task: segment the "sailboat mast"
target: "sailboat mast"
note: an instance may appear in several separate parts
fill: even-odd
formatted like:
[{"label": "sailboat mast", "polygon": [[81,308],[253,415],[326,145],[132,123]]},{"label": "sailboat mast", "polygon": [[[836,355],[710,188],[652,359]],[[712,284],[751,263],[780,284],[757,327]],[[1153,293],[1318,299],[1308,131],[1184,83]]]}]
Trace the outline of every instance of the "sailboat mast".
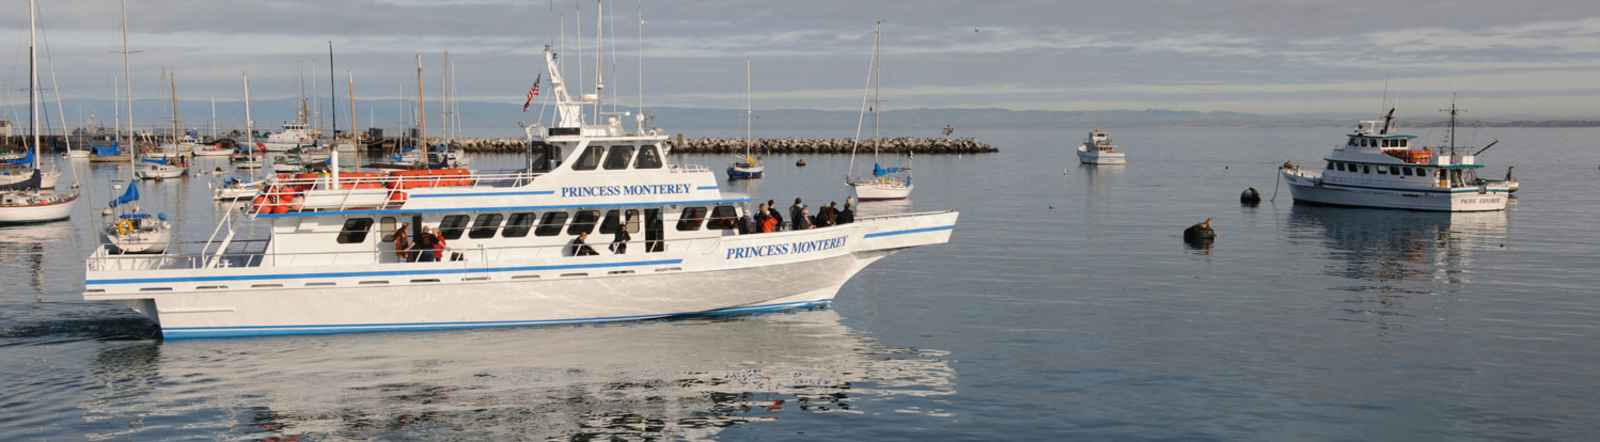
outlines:
[{"label": "sailboat mast", "polygon": [[211,112],[210,130],[209,137],[214,140],[216,139],[216,113],[215,98],[214,96],[210,98]]},{"label": "sailboat mast", "polygon": [[874,145],[874,158],[875,164],[879,162],[879,154],[881,139],[879,132],[879,90],[881,66],[879,66],[880,56],[881,28],[881,20],[875,23],[874,37],[872,85],[872,113]]},{"label": "sailboat mast", "polygon": [[337,104],[334,78],[334,63],[333,46],[331,40],[328,43],[329,50],[330,104],[330,116],[331,120],[330,139],[336,141],[337,133]]},{"label": "sailboat mast", "polygon": [[747,56],[746,65],[746,136],[745,141],[746,159],[747,163],[753,164],[751,156],[752,118],[753,116],[753,110],[751,98],[751,62]]},{"label": "sailboat mast", "polygon": [[418,113],[417,117],[418,127],[417,141],[420,149],[423,149],[419,153],[419,161],[423,159],[427,153],[426,132],[426,114],[422,60],[420,51],[416,56],[417,94],[418,101],[417,106]]},{"label": "sailboat mast", "polygon": [[[250,89],[248,77],[248,73],[242,73],[245,110],[245,130],[247,138],[247,154],[249,157],[248,161],[255,161],[253,151],[255,144],[253,136],[254,136],[253,121],[251,113],[251,108]],[[267,170],[264,166],[262,169],[264,173]]]},{"label": "sailboat mast", "polygon": [[122,107],[121,98],[121,80],[120,76],[114,73],[114,100],[113,98],[115,130],[112,138],[114,143],[121,137],[122,129],[121,111]]},{"label": "sailboat mast", "polygon": [[448,144],[451,137],[450,118],[450,93],[449,88],[450,80],[449,58],[448,51],[444,50],[442,56],[442,63],[440,87],[441,116],[441,127],[444,137],[444,143]]},{"label": "sailboat mast", "polygon": [[600,113],[602,109],[604,84],[603,75],[603,25],[604,21],[603,0],[597,0],[596,29],[596,41],[595,56],[596,54],[595,83],[594,120],[596,124],[601,123]]},{"label": "sailboat mast", "polygon": [[356,113],[353,83],[353,73],[347,71],[347,94],[349,101],[349,112],[351,128],[350,137],[350,142],[356,150],[356,155],[352,155],[356,162],[354,168],[360,168],[360,153],[363,151],[358,144],[360,136],[360,132],[356,117]]},{"label": "sailboat mast", "polygon": [[130,164],[130,180],[134,178],[134,171],[137,164],[136,159],[138,152],[134,132],[133,88],[128,63],[128,56],[127,33],[128,27],[126,10],[126,0],[122,0],[122,48],[121,53],[122,57],[123,79],[127,84],[125,97],[128,114],[128,153]]},{"label": "sailboat mast", "polygon": [[37,171],[40,167],[40,157],[42,153],[40,149],[41,139],[39,132],[39,111],[37,86],[38,82],[36,41],[36,12],[37,6],[34,0],[29,0],[30,24],[29,56],[30,82],[29,88],[30,116],[30,130],[32,134],[34,152],[32,168]]},{"label": "sailboat mast", "polygon": [[[178,142],[181,123],[179,116],[179,112],[178,103],[175,86],[175,71],[168,74],[169,76],[173,119],[173,135],[174,145]],[[179,153],[181,153],[181,147],[179,147]]]}]

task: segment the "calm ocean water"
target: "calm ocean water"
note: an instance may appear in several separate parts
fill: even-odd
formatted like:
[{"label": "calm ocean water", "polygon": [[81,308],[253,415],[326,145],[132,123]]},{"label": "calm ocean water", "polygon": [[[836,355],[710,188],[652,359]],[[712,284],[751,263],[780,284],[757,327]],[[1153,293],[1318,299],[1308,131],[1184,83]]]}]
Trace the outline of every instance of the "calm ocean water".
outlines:
[{"label": "calm ocean water", "polygon": [[[1485,156],[1492,176],[1514,163],[1524,189],[1506,213],[1453,215],[1294,206],[1286,190],[1257,208],[1240,207],[1236,196],[1249,185],[1272,197],[1275,166],[1286,160],[1315,163],[1348,129],[1332,128],[1112,128],[1133,164],[1116,168],[1080,168],[1070,151],[1086,129],[962,131],[1004,149],[994,156],[915,157],[917,191],[909,206],[878,206],[866,210],[960,209],[963,213],[952,244],[907,251],[877,263],[846,285],[831,309],[726,319],[477,331],[162,342],[131,311],[81,302],[82,258],[96,241],[90,225],[125,166],[80,164],[92,178],[76,222],[0,229],[0,440],[226,438],[378,439],[637,438],[764,440],[1048,439],[1339,440],[1589,439],[1600,429],[1600,254],[1599,129],[1481,129],[1462,136],[1503,141]],[[809,168],[794,168],[795,156],[768,157],[769,179],[732,186],[762,199],[843,200],[847,157],[807,157]],[[205,239],[217,214],[205,191],[210,175],[142,187],[147,202],[179,216],[185,238]],[[1210,250],[1191,250],[1180,242],[1183,227],[1213,217],[1220,238]],[[731,157],[680,157],[721,169]],[[478,157],[479,167],[510,158]]]}]

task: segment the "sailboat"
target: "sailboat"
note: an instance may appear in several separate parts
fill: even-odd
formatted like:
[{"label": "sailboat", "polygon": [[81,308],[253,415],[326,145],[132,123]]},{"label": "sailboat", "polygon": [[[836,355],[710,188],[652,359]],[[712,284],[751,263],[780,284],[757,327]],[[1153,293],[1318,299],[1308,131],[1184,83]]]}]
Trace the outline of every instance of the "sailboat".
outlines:
[{"label": "sailboat", "polygon": [[[192,146],[194,143],[184,143],[180,134],[180,122],[178,118],[177,99],[175,89],[175,75],[168,77],[171,89],[171,103],[173,115],[173,143],[164,145],[159,149],[165,154],[152,158],[143,158],[136,166],[136,176],[145,179],[161,180],[181,177],[187,173],[187,166],[184,157],[184,145]],[[130,86],[130,96],[132,95]]]},{"label": "sailboat", "polygon": [[728,168],[727,172],[729,180],[748,179],[757,179],[762,177],[764,173],[764,167],[757,158],[753,156],[751,149],[751,128],[753,113],[751,101],[750,61],[746,59],[746,93],[747,97],[746,118],[745,157]]},{"label": "sailboat", "polygon": [[29,58],[30,76],[29,93],[32,144],[25,157],[29,162],[30,173],[28,178],[19,182],[0,185],[0,224],[17,224],[53,221],[69,218],[71,211],[79,195],[75,189],[63,192],[48,189],[44,185],[44,173],[40,168],[40,148],[42,144],[40,129],[37,53],[37,7],[35,1],[29,0],[30,22]]},{"label": "sailboat", "polygon": [[210,140],[210,144],[204,144],[196,147],[192,152],[193,156],[198,157],[218,157],[231,155],[234,151],[231,149],[223,147],[221,143],[217,142],[216,135],[216,104],[214,96],[211,100],[211,127],[209,136]]},{"label": "sailboat", "polygon": [[[111,216],[104,229],[105,238],[110,252],[120,254],[162,253],[166,250],[171,234],[171,227],[163,215],[142,211],[136,203],[140,197],[137,185],[137,154],[130,157],[130,177],[124,193],[110,202],[110,209],[122,209]],[[123,77],[128,83],[127,105],[128,111],[128,146],[136,146],[134,138],[132,102],[132,88],[128,65],[126,0],[122,1],[122,57]]]},{"label": "sailboat", "polygon": [[[229,177],[222,182],[220,186],[213,186],[213,199],[221,201],[235,200],[252,198],[258,194],[264,180],[251,180],[247,172],[246,178]],[[255,143],[251,116],[248,75],[243,73],[245,105],[246,127],[245,131],[247,135],[245,160],[234,164],[240,170],[250,171],[260,168],[260,161],[254,156]]]},{"label": "sailboat", "polygon": [[[861,177],[847,177],[847,183],[852,189],[854,197],[859,201],[903,200],[909,198],[914,188],[910,168],[905,166],[883,166],[879,158],[881,141],[878,122],[881,22],[875,24],[873,50],[869,72],[868,82],[871,93],[863,96],[864,107],[862,117],[858,119],[857,146],[859,145],[861,126],[866,112],[872,112],[874,164],[871,176]],[[854,173],[855,154],[856,150],[853,146],[851,160],[851,173]],[[870,96],[871,102],[870,107],[864,105]]]}]

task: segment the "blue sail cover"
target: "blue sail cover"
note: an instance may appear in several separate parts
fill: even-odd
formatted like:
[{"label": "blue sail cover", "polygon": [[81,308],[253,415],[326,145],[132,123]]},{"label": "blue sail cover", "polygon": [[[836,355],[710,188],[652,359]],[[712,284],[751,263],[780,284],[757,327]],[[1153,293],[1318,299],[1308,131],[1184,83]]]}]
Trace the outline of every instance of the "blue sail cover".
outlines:
[{"label": "blue sail cover", "polygon": [[28,149],[23,157],[9,160],[5,160],[5,164],[13,166],[29,165],[33,163],[34,155],[32,149]]},{"label": "blue sail cover", "polygon": [[166,159],[156,158],[144,158],[140,161],[147,164],[162,165],[167,165],[168,163]]},{"label": "blue sail cover", "polygon": [[107,157],[120,155],[120,148],[118,144],[114,143],[109,145],[95,145],[91,146],[92,151],[92,155],[96,156]]},{"label": "blue sail cover", "polygon": [[116,207],[120,205],[130,203],[139,199],[139,192],[137,186],[137,181],[130,181],[127,189],[122,196],[116,198],[110,201],[110,207]]},{"label": "blue sail cover", "polygon": [[875,162],[873,172],[873,176],[877,177],[881,177],[900,172],[904,168],[896,167],[883,167]]}]

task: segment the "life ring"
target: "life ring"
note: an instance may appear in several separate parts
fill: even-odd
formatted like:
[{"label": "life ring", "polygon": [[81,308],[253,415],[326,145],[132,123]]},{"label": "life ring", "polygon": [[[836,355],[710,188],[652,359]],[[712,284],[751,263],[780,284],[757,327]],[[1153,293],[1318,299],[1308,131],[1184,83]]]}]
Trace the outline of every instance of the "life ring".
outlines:
[{"label": "life ring", "polygon": [[120,220],[116,223],[116,229],[119,236],[125,236],[132,232],[133,227],[132,224],[132,220],[124,219]]}]

